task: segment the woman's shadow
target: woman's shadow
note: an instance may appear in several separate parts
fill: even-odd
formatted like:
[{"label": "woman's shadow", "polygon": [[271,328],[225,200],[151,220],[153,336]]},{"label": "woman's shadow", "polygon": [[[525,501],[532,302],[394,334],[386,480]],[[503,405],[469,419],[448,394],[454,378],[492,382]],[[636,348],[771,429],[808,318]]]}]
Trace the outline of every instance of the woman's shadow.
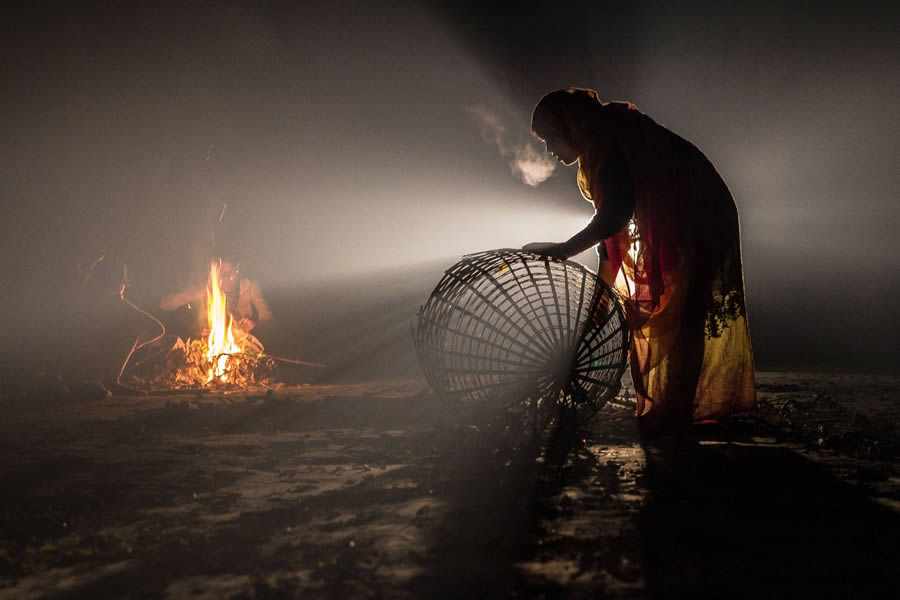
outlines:
[{"label": "woman's shadow", "polygon": [[[678,435],[642,434],[626,418],[600,419],[597,426],[555,428],[536,463],[532,451],[518,452],[507,462],[489,460],[494,435],[488,435],[451,468],[453,485],[446,516],[432,532],[431,559],[410,588],[427,597],[592,597],[598,594],[649,597],[769,598],[774,597],[893,597],[900,579],[894,567],[900,546],[900,518],[894,511],[873,501],[865,489],[852,485],[792,448],[767,441],[791,437],[767,423],[751,422],[696,427]],[[591,448],[623,449],[647,455],[645,467],[637,474],[620,459],[606,459]],[[574,559],[577,569],[544,576],[522,567],[528,564],[551,564]],[[581,524],[571,536],[556,529],[575,519]]]},{"label": "woman's shadow", "polygon": [[900,519],[895,511],[873,501],[862,488],[841,480],[823,466],[786,447],[758,444],[731,431],[725,436],[714,429],[708,434],[642,438],[647,459],[646,474],[647,497],[638,519],[648,597],[895,597],[898,583],[897,556],[900,549]]}]

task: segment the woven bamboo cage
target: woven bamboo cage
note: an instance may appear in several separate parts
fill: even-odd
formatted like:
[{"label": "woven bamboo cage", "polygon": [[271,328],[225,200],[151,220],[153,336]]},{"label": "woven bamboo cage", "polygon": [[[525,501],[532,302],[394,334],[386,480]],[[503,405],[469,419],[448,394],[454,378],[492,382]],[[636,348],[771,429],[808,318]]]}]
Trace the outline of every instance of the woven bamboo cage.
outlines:
[{"label": "woven bamboo cage", "polygon": [[413,332],[419,360],[429,385],[439,394],[466,402],[503,399],[531,407],[551,403],[595,411],[617,394],[627,361],[630,338],[621,302],[616,292],[585,267],[575,262],[558,260],[518,250],[500,249],[469,255],[448,269],[418,314],[417,326]]}]

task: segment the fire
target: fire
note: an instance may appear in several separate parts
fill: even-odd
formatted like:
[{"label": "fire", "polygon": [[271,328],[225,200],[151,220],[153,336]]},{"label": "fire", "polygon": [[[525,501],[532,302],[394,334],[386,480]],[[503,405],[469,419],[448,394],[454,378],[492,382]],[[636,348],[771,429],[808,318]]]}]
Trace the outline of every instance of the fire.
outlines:
[{"label": "fire", "polygon": [[629,248],[624,261],[614,283],[615,287],[623,296],[628,297],[637,289],[633,277],[634,273],[638,266],[640,251],[640,244],[638,231],[634,219],[631,219],[628,224],[628,232]]},{"label": "fire", "polygon": [[198,338],[184,340],[178,337],[161,364],[148,367],[150,375],[145,378],[132,374],[132,379],[135,384],[181,389],[204,389],[227,390],[256,388],[274,385],[275,359],[264,354],[264,346],[255,336],[244,330],[229,309],[227,298],[222,286],[222,262],[214,259],[210,264],[207,286],[207,317],[208,331]]},{"label": "fire", "polygon": [[235,340],[232,316],[228,310],[225,293],[221,290],[220,279],[220,261],[211,261],[209,277],[207,285],[207,314],[209,329],[206,357],[209,364],[207,376],[207,383],[218,381],[225,383],[229,383],[229,376],[234,369],[236,357],[242,353]]}]

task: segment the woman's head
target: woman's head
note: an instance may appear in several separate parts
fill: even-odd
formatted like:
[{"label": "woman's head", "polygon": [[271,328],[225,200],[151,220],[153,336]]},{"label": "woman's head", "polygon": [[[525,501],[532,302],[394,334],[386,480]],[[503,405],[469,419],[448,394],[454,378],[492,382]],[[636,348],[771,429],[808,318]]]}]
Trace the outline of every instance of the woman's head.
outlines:
[{"label": "woman's head", "polygon": [[585,136],[600,120],[603,105],[600,101],[596,92],[592,90],[577,88],[569,88],[552,92],[544,96],[535,107],[532,117],[532,131],[534,135],[545,142],[548,151],[556,155],[565,164],[572,164],[587,150]]}]

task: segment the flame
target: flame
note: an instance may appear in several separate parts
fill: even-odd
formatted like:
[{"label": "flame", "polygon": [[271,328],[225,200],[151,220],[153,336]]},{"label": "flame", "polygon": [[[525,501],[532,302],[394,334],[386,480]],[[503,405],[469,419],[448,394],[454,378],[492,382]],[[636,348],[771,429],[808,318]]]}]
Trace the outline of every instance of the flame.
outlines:
[{"label": "flame", "polygon": [[226,297],[221,288],[220,279],[221,261],[211,261],[209,279],[207,285],[207,313],[209,329],[206,357],[209,363],[207,378],[207,384],[217,380],[227,384],[229,376],[234,367],[232,355],[238,355],[242,352],[235,341],[235,337],[232,326],[232,317],[227,309]]},{"label": "flame", "polygon": [[636,223],[633,218],[629,221],[627,230],[629,245],[629,249],[615,280],[614,285],[621,294],[627,298],[631,296],[636,290],[635,282],[633,278],[634,274],[638,267],[640,252],[640,241]]}]

